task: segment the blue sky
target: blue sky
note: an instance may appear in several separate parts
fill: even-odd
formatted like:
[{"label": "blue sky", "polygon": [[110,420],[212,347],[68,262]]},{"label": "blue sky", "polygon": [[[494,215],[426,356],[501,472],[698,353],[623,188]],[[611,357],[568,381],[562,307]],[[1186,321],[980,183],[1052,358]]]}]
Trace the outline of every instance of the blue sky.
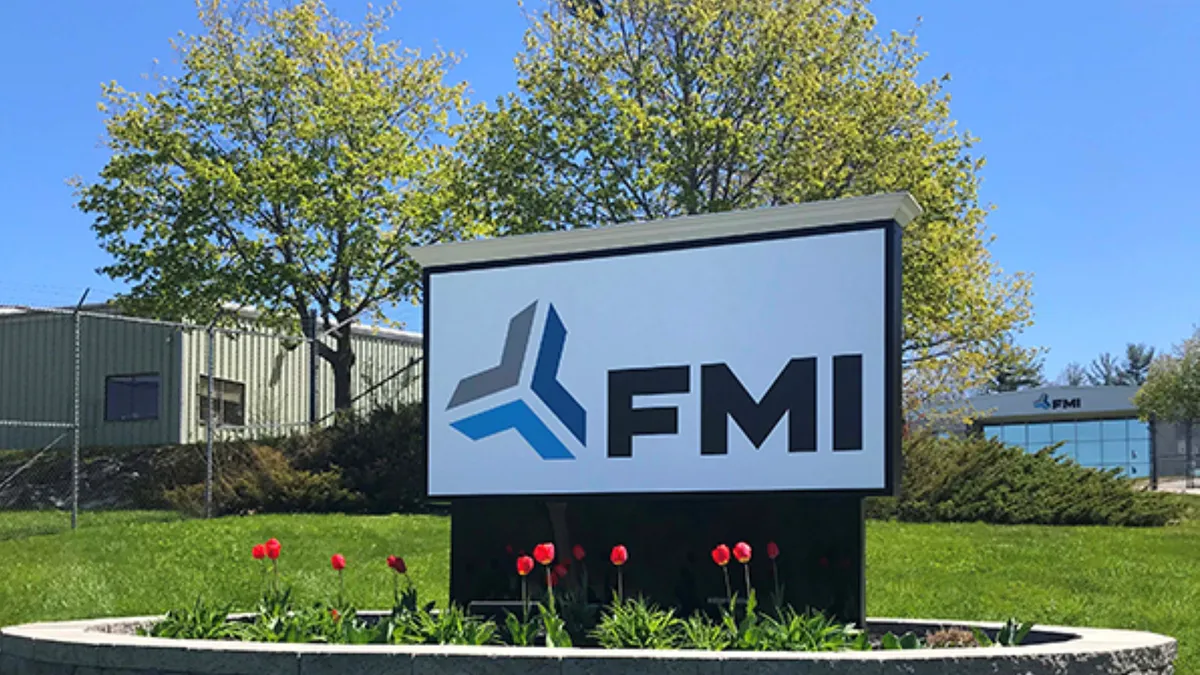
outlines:
[{"label": "blue sky", "polygon": [[[1187,335],[1200,318],[1200,217],[1191,203],[1200,138],[1194,125],[1200,105],[1200,80],[1192,71],[1200,59],[1200,4],[1178,0],[1104,0],[1100,2],[965,2],[961,0],[876,0],[873,6],[883,29],[909,29],[920,16],[919,43],[929,54],[923,75],[953,74],[954,118],[982,140],[978,149],[988,157],[981,197],[998,208],[988,220],[994,257],[1005,269],[1034,275],[1036,326],[1022,337],[1023,343],[1047,347],[1047,376],[1054,377],[1069,360],[1088,361],[1101,351],[1119,351],[1127,341],[1142,341],[1163,348]],[[122,285],[93,273],[106,260],[90,232],[88,218],[74,209],[69,176],[93,177],[107,158],[101,146],[102,117],[95,107],[101,81],[116,80],[128,88],[147,86],[140,76],[153,68],[153,59],[171,63],[170,37],[197,28],[191,1],[115,0],[54,6],[31,0],[13,0],[0,27],[0,63],[4,64],[0,111],[0,303],[69,304],[88,286],[93,298],[112,296]],[[412,46],[439,45],[466,54],[453,76],[470,82],[476,100],[489,101],[514,87],[513,60],[526,23],[515,0],[407,0],[393,23],[393,33]],[[357,0],[330,1],[346,18],[360,18],[367,3]],[[399,317],[419,329],[419,312],[405,309]]]}]

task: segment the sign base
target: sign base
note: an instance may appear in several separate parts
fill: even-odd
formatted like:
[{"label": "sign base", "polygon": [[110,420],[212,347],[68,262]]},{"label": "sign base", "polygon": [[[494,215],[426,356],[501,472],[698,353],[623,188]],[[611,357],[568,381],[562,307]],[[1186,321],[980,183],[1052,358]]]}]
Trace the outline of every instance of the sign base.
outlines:
[{"label": "sign base", "polygon": [[[626,597],[639,595],[664,607],[672,607],[685,616],[697,610],[715,610],[726,601],[725,577],[709,556],[714,546],[745,541],[754,548],[749,574],[761,608],[771,606],[777,568],[784,603],[800,611],[810,607],[842,621],[862,625],[865,619],[864,518],[862,498],[801,495],[753,495],[686,497],[665,495],[658,497],[592,497],[555,501],[536,498],[474,498],[457,500],[452,504],[451,567],[450,599],[457,604],[479,608],[519,607],[521,591],[514,560],[541,542],[555,543],[557,558],[570,572],[559,584],[560,592],[581,597],[586,568],[587,602],[604,604],[610,601],[617,586],[616,570],[609,560],[611,548],[618,543],[627,547],[629,557],[622,578]],[[733,560],[727,568],[733,593],[745,599],[745,569]],[[531,596],[538,599],[544,592],[547,572],[539,566],[528,579]],[[767,542],[776,542],[781,552],[774,566],[768,557]],[[580,544],[587,553],[583,561],[574,560],[572,548]]]}]

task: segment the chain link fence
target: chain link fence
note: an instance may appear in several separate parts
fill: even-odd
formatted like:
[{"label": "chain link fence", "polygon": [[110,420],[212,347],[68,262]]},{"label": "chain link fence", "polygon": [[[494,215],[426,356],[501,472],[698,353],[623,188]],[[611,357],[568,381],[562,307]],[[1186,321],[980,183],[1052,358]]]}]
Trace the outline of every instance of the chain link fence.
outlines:
[{"label": "chain link fence", "polygon": [[197,481],[203,483],[202,512],[209,516],[217,511],[213,486],[239,444],[313,433],[336,420],[334,371],[319,351],[335,348],[339,331],[348,331],[354,356],[349,393],[353,412],[366,415],[381,408],[420,401],[423,358],[419,334],[360,325],[323,326],[312,316],[303,335],[265,329],[249,311],[231,311],[209,326],[126,317],[107,305],[78,306],[71,309],[0,305],[0,511],[61,512],[63,526],[78,527],[81,511],[161,508],[163,487]]}]

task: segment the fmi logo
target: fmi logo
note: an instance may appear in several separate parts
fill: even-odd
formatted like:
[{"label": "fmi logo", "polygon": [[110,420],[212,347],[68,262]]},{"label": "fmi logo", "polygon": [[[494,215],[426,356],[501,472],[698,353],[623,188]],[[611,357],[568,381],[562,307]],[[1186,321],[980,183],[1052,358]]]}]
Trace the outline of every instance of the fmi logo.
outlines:
[{"label": "fmi logo", "polygon": [[[449,411],[484,398],[497,401],[483,410],[454,420],[451,426],[473,441],[480,441],[513,430],[544,460],[573,460],[587,445],[588,412],[557,377],[566,346],[568,330],[553,304],[548,305],[539,340],[534,332],[536,301],[511,318],[498,365],[460,380],[445,408]],[[818,358],[804,357],[788,360],[760,398],[751,394],[725,362],[699,364],[700,455],[709,456],[728,455],[729,421],[733,421],[754,448],[760,448],[786,415],[787,450],[792,453],[810,453],[818,450]],[[635,436],[679,434],[679,410],[675,407],[636,407],[635,397],[690,393],[692,368],[689,364],[654,367],[617,369],[607,371],[607,458],[632,458]],[[832,375],[831,437],[833,452],[863,450],[863,358],[861,354],[839,354],[831,357]],[[527,345],[536,340],[531,378],[524,378]],[[543,407],[550,413],[545,418],[535,410]],[[566,434],[552,430],[556,425],[565,428]]]},{"label": "fmi logo", "polygon": [[1034,402],[1034,407],[1043,410],[1060,410],[1079,409],[1082,407],[1081,402],[1081,398],[1064,398],[1050,399],[1046,393],[1042,393]]}]

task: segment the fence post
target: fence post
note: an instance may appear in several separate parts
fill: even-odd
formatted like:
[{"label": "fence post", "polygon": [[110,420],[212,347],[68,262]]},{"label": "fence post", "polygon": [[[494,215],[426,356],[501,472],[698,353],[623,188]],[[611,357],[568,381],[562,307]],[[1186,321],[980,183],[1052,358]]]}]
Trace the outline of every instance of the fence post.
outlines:
[{"label": "fence post", "polygon": [[308,374],[309,380],[309,425],[314,425],[318,422],[319,412],[318,402],[319,398],[319,362],[317,322],[317,310],[310,310],[307,317],[307,321],[304,326],[304,334],[307,341],[309,352]]},{"label": "fence post", "polygon": [[81,396],[81,331],[80,312],[90,290],[85,289],[72,315],[73,333],[73,393],[72,450],[72,495],[71,530],[77,530],[79,497],[80,445]]},{"label": "fence post", "polygon": [[207,327],[207,382],[206,449],[206,470],[204,494],[204,500],[205,518],[212,518],[213,465],[214,397],[215,345],[215,320]]}]

